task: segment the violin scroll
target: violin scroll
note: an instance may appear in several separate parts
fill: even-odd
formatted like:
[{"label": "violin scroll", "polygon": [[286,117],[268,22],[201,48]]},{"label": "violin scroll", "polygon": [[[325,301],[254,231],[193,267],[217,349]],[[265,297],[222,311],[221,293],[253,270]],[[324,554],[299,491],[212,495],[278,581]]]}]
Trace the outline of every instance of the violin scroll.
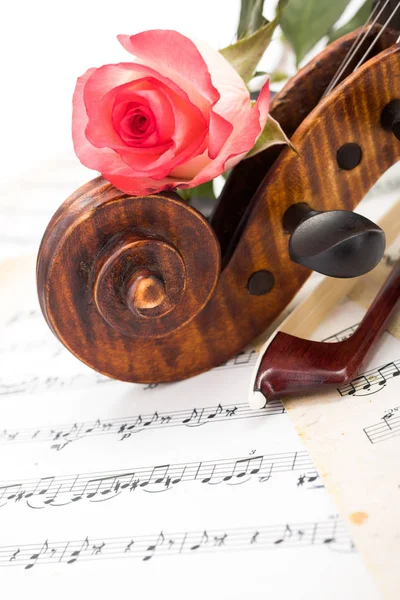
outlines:
[{"label": "violin scroll", "polygon": [[[99,177],[78,191],[62,205],[51,222],[43,239],[38,258],[39,299],[47,322],[62,342],[79,358],[97,370],[114,375],[116,366],[111,365],[132,361],[139,352],[150,364],[153,359],[158,340],[179,329],[196,317],[213,293],[218,280],[220,268],[220,249],[213,230],[200,213],[183,202],[176,194],[168,193],[145,197],[129,197]],[[149,343],[149,352],[144,351],[143,339]]]},{"label": "violin scroll", "polygon": [[[233,170],[216,213],[209,223],[198,211],[182,202],[176,194],[165,193],[139,197],[127,196],[99,177],[79,190],[62,205],[49,224],[39,252],[37,274],[40,305],[50,327],[67,348],[89,366],[116,379],[147,383],[174,381],[192,376],[224,363],[263,333],[292,299],[317,263],[305,262],[296,242],[303,227],[314,227],[321,218],[327,225],[306,243],[307,257],[317,256],[323,243],[331,265],[343,267],[343,255],[350,248],[356,258],[360,245],[370,269],[384,248],[382,233],[371,223],[350,213],[382,174],[400,158],[400,143],[393,131],[397,116],[389,128],[381,120],[385,107],[400,99],[400,78],[387,74],[399,72],[400,45],[393,45],[398,33],[386,31],[378,38],[385,48],[373,47],[378,52],[321,100],[321,96],[357,36],[357,31],[332,44],[309,66],[300,71],[272,103],[272,114],[289,134],[298,154],[287,147],[272,155],[269,149],[240,163]],[[290,233],[284,226],[284,214],[294,206],[306,202],[314,213],[297,219],[292,228],[292,259],[288,251]],[[345,234],[340,229],[351,218],[353,230]],[[293,106],[301,107],[300,117],[293,123]],[[361,266],[355,261],[357,275]]]}]

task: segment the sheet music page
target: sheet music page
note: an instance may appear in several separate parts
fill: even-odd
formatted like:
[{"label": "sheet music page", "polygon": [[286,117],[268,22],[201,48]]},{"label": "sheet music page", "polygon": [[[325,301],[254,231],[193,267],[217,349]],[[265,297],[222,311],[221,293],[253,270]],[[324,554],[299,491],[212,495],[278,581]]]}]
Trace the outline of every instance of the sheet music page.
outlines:
[{"label": "sheet music page", "polygon": [[[193,379],[168,385],[150,386],[113,381],[87,368],[61,346],[46,325],[36,302],[33,257],[5,263],[1,269],[0,327],[0,565],[2,588],[16,598],[93,598],[132,597],[143,593],[149,598],[247,598],[372,599],[380,597],[317,471],[281,404],[276,402],[257,412],[247,407],[247,390],[256,355],[250,348],[226,364]],[[366,426],[379,422],[380,415],[367,422]],[[395,382],[386,369],[387,382]]]},{"label": "sheet music page", "polygon": [[[349,525],[353,540],[365,559],[367,565],[376,578],[384,598],[397,600],[399,596],[400,580],[398,561],[400,550],[400,523],[398,507],[400,499],[400,482],[398,473],[400,445],[400,365],[399,316],[397,312],[387,326],[390,332],[386,331],[379,342],[366,370],[358,375],[353,381],[331,392],[284,400],[285,404],[298,432],[332,496],[336,500],[341,516]],[[354,290],[315,332],[311,339],[335,342],[343,340],[352,334],[365,313],[366,308],[380,288],[364,290],[362,286]]]}]

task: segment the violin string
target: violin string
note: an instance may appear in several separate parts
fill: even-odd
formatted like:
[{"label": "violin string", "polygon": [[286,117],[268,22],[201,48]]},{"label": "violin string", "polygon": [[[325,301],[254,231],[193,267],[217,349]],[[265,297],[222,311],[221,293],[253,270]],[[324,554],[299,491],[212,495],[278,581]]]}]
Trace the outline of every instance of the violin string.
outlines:
[{"label": "violin string", "polygon": [[382,6],[378,3],[375,6],[369,17],[357,36],[338,69],[324,93],[322,98],[326,96],[335,86],[347,67],[351,62],[357,52],[367,37],[372,28],[376,23],[388,4],[390,0],[386,0]]},{"label": "violin string", "polygon": [[400,0],[399,0],[396,6],[388,18],[382,26],[382,27],[378,34],[373,41],[355,67],[353,72],[357,70],[360,65],[362,64],[369,53],[375,45],[378,40],[387,27],[392,18],[400,7]]}]

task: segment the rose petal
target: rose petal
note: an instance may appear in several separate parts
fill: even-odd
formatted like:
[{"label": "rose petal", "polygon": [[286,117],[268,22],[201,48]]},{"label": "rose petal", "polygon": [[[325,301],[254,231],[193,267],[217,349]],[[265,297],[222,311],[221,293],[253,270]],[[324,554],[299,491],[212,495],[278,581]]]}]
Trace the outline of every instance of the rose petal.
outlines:
[{"label": "rose petal", "polygon": [[[248,91],[240,77],[223,57],[201,42],[192,42],[177,32],[156,30],[132,36],[118,36],[125,49],[139,57],[139,63],[122,63],[89,70],[78,81],[74,96],[73,134],[75,150],[83,164],[100,171],[112,183],[127,193],[136,194],[147,194],[179,186],[187,188],[209,181],[241,160],[254,145],[267,119],[269,107],[269,83],[264,86],[255,105],[251,107]],[[140,131],[130,131],[129,119],[142,114],[149,126]],[[117,133],[120,127],[127,144]]]},{"label": "rose petal", "polygon": [[128,176],[131,170],[114,151],[107,148],[95,148],[87,139],[85,134],[88,118],[83,98],[84,88],[88,80],[97,69],[91,68],[84,75],[77,80],[77,84],[73,96],[73,109],[72,130],[73,142],[75,151],[80,161],[89,168],[102,172],[109,171],[118,174]]},{"label": "rose petal", "polygon": [[265,124],[268,114],[270,93],[269,88],[269,82],[266,82],[262,89],[258,98],[255,104],[248,112],[245,118],[236,127],[216,159],[210,163],[191,180],[189,187],[194,187],[212,179],[219,175],[226,170],[231,168],[241,160],[254,145],[260,134]]},{"label": "rose petal", "polygon": [[[128,104],[130,99],[134,97],[137,102],[147,106],[154,117],[160,144],[170,143],[175,128],[174,111],[171,102],[170,95],[164,85],[159,81],[153,78],[146,78],[146,84],[144,80],[140,82],[134,82],[121,87],[115,97],[114,106],[112,110],[112,116],[115,127],[118,121],[114,121],[114,117],[118,120],[121,106]],[[145,146],[149,145],[146,142]]]},{"label": "rose petal", "polygon": [[159,192],[168,189],[172,189],[176,187],[175,181],[171,178],[167,177],[157,181],[153,179],[144,177],[125,176],[114,173],[103,173],[104,178],[111,182],[114,186],[128,194],[137,195],[144,195]]},{"label": "rose petal", "polygon": [[241,120],[248,107],[250,100],[250,94],[243,80],[237,72],[227,60],[217,51],[202,40],[193,40],[206,63],[213,83],[220,95],[218,102],[213,107],[213,111],[235,126],[237,122]]},{"label": "rose petal", "polygon": [[157,180],[164,178],[178,165],[203,152],[206,146],[206,138],[208,134],[208,127],[200,111],[186,99],[170,90],[164,90],[169,96],[174,115],[175,129],[172,136],[173,146],[168,150],[158,156],[147,155],[139,158],[135,153],[133,148],[119,148],[118,150],[123,160],[133,168],[134,174],[152,177]]},{"label": "rose petal", "polygon": [[195,44],[187,37],[175,31],[169,30],[150,30],[132,36],[124,35],[117,36],[118,40],[127,51],[137,57],[137,62],[149,66],[178,84],[188,95],[191,101],[204,112],[208,105],[214,105],[220,97],[220,93],[213,84],[207,65]]},{"label": "rose petal", "polygon": [[[121,139],[115,130],[112,120],[112,111],[116,96],[122,87],[125,85],[131,86],[133,81],[140,81],[152,77],[157,82],[157,73],[145,66],[132,63],[120,63],[115,65],[109,64],[93,70],[92,75],[88,78],[84,90],[84,100],[87,112],[89,118],[87,134],[93,144],[99,147],[109,146],[111,145],[116,146],[121,143]],[[174,86],[173,82],[168,82]]]},{"label": "rose petal", "polygon": [[[204,140],[208,132],[207,123],[199,109],[191,103],[186,93],[171,81],[158,74],[148,67],[131,63],[122,63],[115,65],[106,65],[96,70],[94,74],[88,78],[84,92],[85,103],[88,107],[89,120],[86,129],[86,135],[90,142],[97,147],[102,148],[106,145],[118,152],[124,162],[133,169],[132,176],[153,176],[161,179],[169,174],[170,170],[188,158],[202,153],[204,149]],[[137,84],[143,85],[143,80],[125,82],[125,80],[137,75],[136,67],[155,77],[145,77],[147,83],[152,83],[153,89],[161,90],[169,99],[169,104],[174,116],[174,129],[172,137],[150,151],[125,145],[115,130],[115,125],[112,121],[112,112],[116,99],[127,100]],[[123,81],[121,85],[104,94],[109,85],[114,85],[118,81]],[[104,93],[103,97],[99,99],[96,94]],[[167,103],[160,104],[165,111]],[[164,122],[161,117],[159,123]]]}]

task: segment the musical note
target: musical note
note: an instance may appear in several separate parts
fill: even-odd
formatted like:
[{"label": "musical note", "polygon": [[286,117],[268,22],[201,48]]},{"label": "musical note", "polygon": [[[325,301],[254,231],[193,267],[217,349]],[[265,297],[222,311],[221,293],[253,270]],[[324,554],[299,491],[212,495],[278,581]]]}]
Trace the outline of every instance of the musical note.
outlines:
[{"label": "musical note", "polygon": [[387,385],[388,380],[397,377],[400,373],[399,367],[400,363],[400,360],[396,360],[361,374],[351,382],[339,388],[338,391],[341,396],[351,395],[355,395],[359,396],[373,394],[378,392]]},{"label": "musical note", "polygon": [[0,506],[4,506],[10,501],[19,502],[24,498],[30,508],[38,508],[47,506],[60,507],[86,499],[92,502],[102,502],[116,497],[124,492],[132,492],[138,489],[148,492],[157,492],[166,491],[183,482],[187,483],[198,481],[207,484],[234,483],[245,483],[255,476],[260,483],[267,481],[275,474],[299,470],[306,471],[312,468],[312,463],[306,452],[288,452],[271,455],[260,455],[248,457],[220,459],[187,463],[166,464],[148,467],[139,467],[126,471],[115,471],[100,473],[42,477],[37,482],[33,480],[0,483]]},{"label": "musical note", "polygon": [[162,531],[161,531],[155,543],[147,547],[146,552],[147,554],[143,557],[143,561],[147,561],[151,559],[154,555],[155,552],[158,546],[163,544],[165,540],[164,536]]},{"label": "musical note", "polygon": [[190,547],[191,550],[197,550],[203,546],[203,545],[208,543],[209,539],[209,538],[207,533],[205,529],[200,539],[199,543],[196,544]]},{"label": "musical note", "polygon": [[216,409],[214,413],[209,414],[207,418],[210,419],[214,419],[216,416],[221,414],[223,410],[221,404],[218,404],[217,408]]},{"label": "musical note", "polygon": [[373,444],[391,439],[400,435],[400,415],[399,411],[400,407],[395,407],[384,414],[382,418],[379,422],[364,428],[363,430],[370,442]]},{"label": "musical note", "polygon": [[187,424],[193,420],[191,419],[195,419],[198,417],[198,413],[196,408],[195,407],[192,411],[191,415],[187,418],[185,418],[182,422],[183,424]]},{"label": "musical note", "polygon": [[386,385],[387,381],[387,380],[383,373],[381,372],[385,370],[387,366],[385,365],[384,367],[380,368],[377,369],[377,373],[378,372],[380,376],[380,380],[378,382],[377,381],[378,385],[382,386]]},{"label": "musical note", "polygon": [[26,492],[25,497],[28,498],[32,497],[33,495],[37,495],[41,496],[47,494],[49,490],[54,483],[54,476],[50,476],[50,477],[41,478],[38,482],[35,488],[30,492]]},{"label": "musical note", "polygon": [[48,541],[46,540],[42,546],[39,552],[35,553],[31,555],[29,560],[33,562],[28,563],[25,567],[25,569],[29,569],[34,567],[36,564],[41,555],[47,552],[48,548]]},{"label": "musical note", "polygon": [[76,562],[80,557],[82,553],[86,551],[89,547],[89,541],[88,537],[86,537],[78,551],[77,549],[70,554],[70,558],[67,560],[67,564],[72,564]]},{"label": "musical note", "polygon": [[337,521],[335,520],[332,525],[332,531],[330,535],[323,540],[324,545],[325,544],[329,544],[330,545],[336,542],[336,533]]},{"label": "musical note", "polygon": [[[202,479],[202,483],[210,483],[213,477],[216,467],[216,465],[215,464],[211,466],[211,471],[207,476]],[[197,474],[202,466],[202,463],[200,463],[196,475],[197,478]]]},{"label": "musical note", "polygon": [[[97,429],[100,427],[101,423],[99,419],[97,419],[94,424],[94,425],[88,428],[85,432],[86,434],[91,433],[96,429]],[[74,424],[70,431],[65,435],[69,435],[74,431],[78,431],[78,427],[76,423],[74,423]]]},{"label": "musical note", "polygon": [[[84,492],[89,500],[95,498],[95,501],[102,501],[103,498],[96,499],[95,496],[108,496],[110,493],[114,497],[124,490],[131,487],[135,474],[134,472],[128,472],[117,475],[111,475],[90,480],[85,488]],[[87,491],[91,489],[93,491]]]},{"label": "musical note", "polygon": [[353,383],[359,382],[359,387],[360,385],[363,390],[367,390],[370,389],[371,385],[371,384],[368,380],[364,375],[361,375],[354,380]]},{"label": "musical note", "polygon": [[[297,484],[298,487],[302,487],[305,483],[314,483],[319,477],[318,473],[313,473],[315,474],[309,475],[303,474],[299,476]],[[318,486],[312,486],[315,487],[320,487]]]},{"label": "musical note", "polygon": [[383,416],[382,419],[386,421],[387,423],[389,419],[393,416],[394,412],[394,410],[391,410]]},{"label": "musical note", "polygon": [[273,542],[276,544],[280,544],[286,541],[286,539],[291,538],[293,534],[291,527],[287,524],[286,525],[283,534],[284,535]]},{"label": "musical note", "polygon": [[159,417],[157,411],[155,411],[151,419],[143,423],[143,426],[146,427],[147,427],[155,422],[157,422]]},{"label": "musical note", "polygon": [[[47,540],[42,544],[16,545],[17,549],[11,555],[7,548],[0,547],[0,567],[9,566],[20,566],[26,569],[32,569],[36,564],[45,566],[54,562],[72,565],[78,561],[97,560],[110,557],[115,558],[132,557],[146,562],[157,557],[208,552],[240,551],[264,548],[272,551],[282,547],[310,546],[317,545],[341,552],[354,552],[354,547],[344,524],[336,519],[326,521],[278,524],[258,527],[232,528],[216,530],[188,531],[169,533],[162,530],[156,535],[125,536],[117,538],[102,538],[94,539],[84,538],[83,542],[72,541],[60,542]],[[277,533],[280,529],[282,533],[277,539]]]},{"label": "musical note", "polygon": [[230,481],[234,477],[239,479],[247,476],[247,474],[252,475],[258,474],[262,466],[264,456],[260,456],[254,457],[251,458],[243,459],[236,461],[233,469],[232,474],[228,475],[223,478],[223,481]]},{"label": "musical note", "polygon": [[345,386],[342,387],[338,390],[342,396],[347,395],[352,395],[356,394],[356,390],[357,391],[353,384],[353,382],[351,382]]},{"label": "musical note", "polygon": [[[138,415],[134,423],[130,425],[129,424],[125,424],[125,426],[128,430],[132,430],[137,427],[142,425],[143,421],[141,415]],[[121,431],[120,429],[119,434]]]},{"label": "musical note", "polygon": [[0,500],[0,506],[4,506],[4,504],[13,499],[16,499],[21,494],[22,484],[19,483],[13,484],[0,485],[0,493],[1,491]]},{"label": "musical note", "polygon": [[74,422],[69,424],[53,426],[49,428],[41,427],[11,431],[4,429],[0,435],[0,444],[40,443],[49,442],[51,450],[58,451],[64,450],[70,444],[89,437],[103,435],[116,435],[121,442],[130,439],[134,433],[163,428],[184,426],[191,427],[207,424],[235,420],[251,419],[283,414],[285,410],[279,401],[273,401],[260,410],[251,410],[247,403],[229,404],[207,407],[200,409],[195,408],[188,410],[171,411],[167,413],[157,412],[147,415],[139,415],[111,420],[104,422],[99,418],[90,422]]},{"label": "musical note", "polygon": [[[396,377],[400,375],[400,371],[394,362],[391,362],[383,367],[377,369],[381,378],[381,380],[377,382],[380,385],[386,385],[387,381],[387,377]],[[386,370],[386,376],[382,373]]]},{"label": "musical note", "polygon": [[168,464],[154,467],[151,472],[150,477],[144,481],[140,483],[140,487],[144,487],[152,483],[156,484],[165,483],[167,474],[170,469],[170,465]]}]

